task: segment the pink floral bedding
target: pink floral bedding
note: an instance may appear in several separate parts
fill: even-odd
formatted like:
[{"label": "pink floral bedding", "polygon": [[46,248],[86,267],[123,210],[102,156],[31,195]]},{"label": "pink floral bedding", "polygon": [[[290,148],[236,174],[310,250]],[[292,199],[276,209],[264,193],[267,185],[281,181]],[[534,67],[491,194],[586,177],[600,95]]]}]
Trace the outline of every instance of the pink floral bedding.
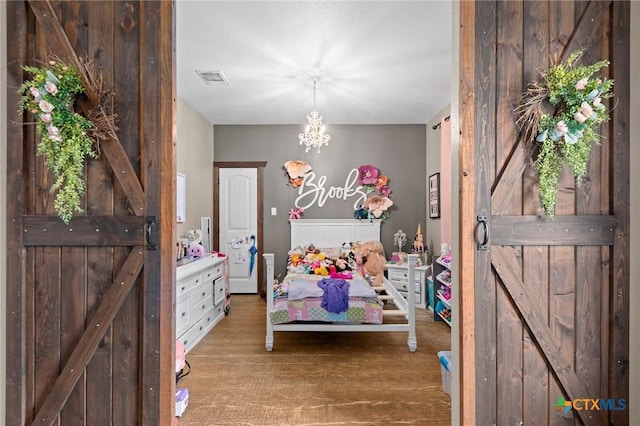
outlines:
[{"label": "pink floral bedding", "polygon": [[[317,283],[325,277],[317,275],[288,273],[282,283],[274,284],[274,306],[270,316],[272,324],[281,324],[295,321],[344,322],[360,323],[381,324],[383,319],[383,303],[377,296],[371,297],[356,297],[350,296],[347,310],[337,313],[329,312],[322,307],[322,297],[306,297],[302,299],[293,300],[289,299],[289,288],[292,283],[300,284],[301,280],[305,280],[309,286],[314,286],[313,290],[317,290]],[[361,275],[354,273],[353,280],[363,280]]]}]

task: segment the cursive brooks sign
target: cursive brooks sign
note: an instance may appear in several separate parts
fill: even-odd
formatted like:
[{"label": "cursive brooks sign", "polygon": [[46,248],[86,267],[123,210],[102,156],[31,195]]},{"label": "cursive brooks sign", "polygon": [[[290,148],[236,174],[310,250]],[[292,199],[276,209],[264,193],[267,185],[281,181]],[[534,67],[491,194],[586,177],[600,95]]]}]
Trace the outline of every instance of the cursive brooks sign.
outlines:
[{"label": "cursive brooks sign", "polygon": [[298,189],[298,196],[295,201],[295,207],[306,210],[315,205],[319,207],[323,207],[327,199],[345,200],[355,198],[353,208],[358,209],[364,202],[367,195],[363,190],[363,186],[357,184],[358,178],[358,169],[352,169],[346,178],[343,186],[332,186],[326,187],[327,176],[321,176],[316,180],[316,174],[312,172],[307,173],[304,177],[301,184]]}]

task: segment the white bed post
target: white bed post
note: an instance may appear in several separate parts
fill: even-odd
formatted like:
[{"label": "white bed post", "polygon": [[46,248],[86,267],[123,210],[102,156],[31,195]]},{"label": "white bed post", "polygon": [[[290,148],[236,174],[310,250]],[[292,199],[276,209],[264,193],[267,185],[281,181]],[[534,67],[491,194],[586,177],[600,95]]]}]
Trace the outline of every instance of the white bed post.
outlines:
[{"label": "white bed post", "polygon": [[266,264],[266,292],[265,296],[267,301],[266,318],[266,329],[265,346],[268,351],[272,351],[274,340],[273,328],[270,315],[273,309],[274,302],[273,298],[274,298],[274,253],[264,253],[263,257]]},{"label": "white bed post", "polygon": [[408,324],[409,328],[408,335],[408,345],[411,352],[414,352],[417,348],[417,340],[415,326],[415,283],[415,269],[418,257],[418,254],[409,254],[408,259],[408,289],[407,293],[408,297]]}]

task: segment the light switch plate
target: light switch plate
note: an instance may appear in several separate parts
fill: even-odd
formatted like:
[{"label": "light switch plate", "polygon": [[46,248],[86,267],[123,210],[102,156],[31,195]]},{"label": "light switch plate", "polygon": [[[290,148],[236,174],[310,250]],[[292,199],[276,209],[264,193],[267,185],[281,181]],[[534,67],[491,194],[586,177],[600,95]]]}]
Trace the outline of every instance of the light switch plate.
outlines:
[{"label": "light switch plate", "polygon": [[271,210],[271,214],[272,216],[276,216],[277,214],[277,209],[276,207],[272,207]]}]

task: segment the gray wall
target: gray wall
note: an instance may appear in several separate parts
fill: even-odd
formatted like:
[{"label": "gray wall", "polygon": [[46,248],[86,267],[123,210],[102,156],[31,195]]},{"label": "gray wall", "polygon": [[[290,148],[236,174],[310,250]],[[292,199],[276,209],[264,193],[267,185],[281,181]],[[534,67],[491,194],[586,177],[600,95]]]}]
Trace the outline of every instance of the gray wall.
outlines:
[{"label": "gray wall", "polygon": [[[214,129],[215,146],[214,161],[266,161],[264,196],[264,252],[273,252],[276,257],[276,274],[283,274],[290,237],[288,213],[298,195],[297,190],[289,186],[283,164],[289,160],[303,160],[309,162],[317,176],[327,175],[326,187],[343,185],[349,171],[364,164],[374,165],[390,179],[389,184],[393,192],[390,197],[394,202],[389,219],[382,223],[381,239],[388,254],[393,250],[393,234],[400,228],[406,233],[410,243],[420,222],[424,233],[426,212],[425,195],[426,191],[425,164],[426,154],[424,125],[328,125],[327,133],[331,135],[329,146],[323,147],[320,154],[313,150],[306,154],[297,141],[302,125],[248,125],[238,126],[216,125]],[[304,213],[303,218],[352,218],[354,198],[346,200],[328,200],[322,208],[315,206]],[[277,216],[271,216],[271,207],[277,207]]]},{"label": "gray wall", "polygon": [[177,172],[186,175],[186,217],[184,222],[177,224],[176,232],[178,238],[185,237],[188,229],[201,227],[201,217],[208,217],[213,218],[213,191],[202,191],[203,183],[211,182],[213,174],[214,143],[213,136],[213,125],[178,96],[177,107],[177,139],[176,143],[177,161]]},{"label": "gray wall", "polygon": [[[426,164],[426,180],[432,174],[441,172],[441,128],[433,129],[433,126],[439,124],[443,118],[450,115],[451,106],[447,106],[437,114],[427,123],[426,140],[427,149]],[[427,209],[426,226],[426,234],[425,243],[427,244],[432,255],[436,255],[440,254],[441,242],[441,218],[429,218]],[[446,214],[450,216],[452,212],[442,212],[441,217]],[[454,240],[446,242],[452,245]],[[428,202],[428,192],[425,201]]]}]

